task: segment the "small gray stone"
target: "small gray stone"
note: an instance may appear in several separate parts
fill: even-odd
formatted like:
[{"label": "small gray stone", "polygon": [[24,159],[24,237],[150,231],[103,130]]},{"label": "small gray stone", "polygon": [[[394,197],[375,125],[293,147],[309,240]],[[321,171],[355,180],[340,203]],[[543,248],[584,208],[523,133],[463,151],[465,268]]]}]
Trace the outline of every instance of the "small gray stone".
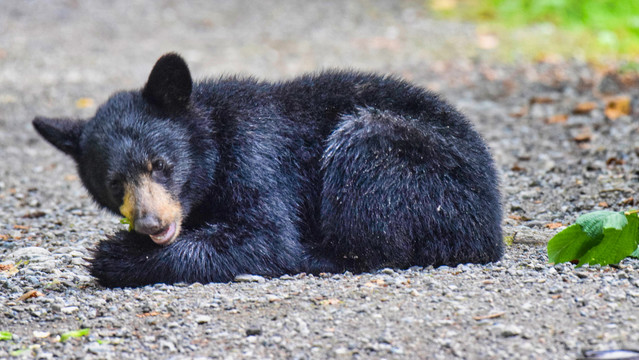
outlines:
[{"label": "small gray stone", "polygon": [[500,329],[500,336],[505,337],[510,337],[517,336],[521,334],[521,330],[522,329],[517,326],[513,325],[507,325]]},{"label": "small gray stone", "polygon": [[60,309],[60,313],[61,312],[65,314],[71,314],[76,312],[80,310],[79,309],[77,306],[68,306]]},{"label": "small gray stone", "polygon": [[28,247],[21,248],[8,255],[5,260],[8,260],[16,262],[20,260],[39,261],[45,261],[53,258],[51,252],[41,247],[32,246]]},{"label": "small gray stone", "polygon": [[96,342],[93,342],[88,345],[87,350],[87,351],[96,355],[99,355],[104,353],[109,350],[108,345],[104,344],[100,344]]},{"label": "small gray stone", "polygon": [[176,352],[177,350],[175,346],[171,341],[165,340],[160,340],[158,343],[160,350],[165,351],[172,352]]},{"label": "small gray stone", "polygon": [[204,324],[208,323],[212,320],[211,316],[205,315],[197,315],[195,318],[195,322],[198,324]]},{"label": "small gray stone", "polygon": [[239,274],[241,275],[237,275],[234,279],[235,282],[255,282],[262,283],[266,281],[264,277],[257,275],[243,274]]},{"label": "small gray stone", "polygon": [[254,336],[261,335],[262,333],[262,331],[260,327],[258,326],[252,326],[246,329],[246,335],[249,336]]}]

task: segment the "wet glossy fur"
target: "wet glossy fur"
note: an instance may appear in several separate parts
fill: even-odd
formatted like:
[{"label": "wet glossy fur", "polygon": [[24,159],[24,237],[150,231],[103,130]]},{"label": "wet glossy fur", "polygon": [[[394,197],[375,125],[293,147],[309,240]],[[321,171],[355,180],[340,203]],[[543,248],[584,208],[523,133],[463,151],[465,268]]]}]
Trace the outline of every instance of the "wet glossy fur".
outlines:
[{"label": "wet glossy fur", "polygon": [[37,130],[50,142],[76,159],[80,176],[97,203],[117,213],[121,205],[116,182],[133,181],[148,172],[148,163],[156,158],[164,158],[171,169],[154,179],[179,201],[183,217],[181,234],[168,246],[158,246],[146,235],[121,230],[98,244],[90,271],[105,286],[137,286],[161,282],[226,282],[243,273],[277,276],[288,273],[366,271],[387,267],[405,268],[414,265],[447,265],[494,262],[502,256],[501,211],[496,172],[487,147],[465,117],[432,93],[393,77],[334,71],[308,75],[278,84],[231,77],[192,83],[187,66],[176,54],[167,54],[158,61],[144,90],[115,93],[89,122],[39,118],[33,120]]}]

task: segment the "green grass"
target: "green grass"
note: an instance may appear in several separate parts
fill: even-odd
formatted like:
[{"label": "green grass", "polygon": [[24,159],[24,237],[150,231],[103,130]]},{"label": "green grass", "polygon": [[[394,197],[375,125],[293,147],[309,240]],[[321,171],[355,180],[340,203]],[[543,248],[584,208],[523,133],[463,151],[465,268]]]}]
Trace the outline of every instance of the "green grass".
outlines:
[{"label": "green grass", "polygon": [[481,31],[493,33],[499,37],[500,43],[507,47],[518,45],[525,48],[520,52],[535,56],[542,56],[552,53],[564,56],[573,56],[591,59],[621,59],[636,60],[639,55],[639,1],[635,0],[430,0],[430,8],[441,17],[477,22]]}]

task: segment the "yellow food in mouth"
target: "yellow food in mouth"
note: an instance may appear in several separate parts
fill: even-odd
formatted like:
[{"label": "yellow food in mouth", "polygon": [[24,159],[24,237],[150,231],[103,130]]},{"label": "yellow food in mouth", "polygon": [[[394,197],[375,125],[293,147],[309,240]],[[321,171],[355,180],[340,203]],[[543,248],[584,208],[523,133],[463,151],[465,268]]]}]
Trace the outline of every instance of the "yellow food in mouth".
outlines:
[{"label": "yellow food in mouth", "polygon": [[123,224],[128,224],[129,226],[128,230],[133,232],[134,228],[134,221],[133,216],[135,204],[133,193],[127,188],[124,195],[123,199],[123,203],[119,209],[120,213],[125,217],[119,221]]}]

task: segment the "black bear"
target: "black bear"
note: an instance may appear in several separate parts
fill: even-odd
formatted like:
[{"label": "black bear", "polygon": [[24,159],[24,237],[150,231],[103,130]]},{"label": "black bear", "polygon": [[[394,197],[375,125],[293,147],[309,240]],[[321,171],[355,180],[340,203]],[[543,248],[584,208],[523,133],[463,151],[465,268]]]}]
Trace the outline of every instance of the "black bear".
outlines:
[{"label": "black bear", "polygon": [[229,77],[193,82],[185,61],[173,52],[159,58],[142,90],[116,92],[89,120],[34,118],[33,125],[46,140],[75,159],[83,183],[98,204],[131,220],[131,231],[120,231],[98,244],[89,268],[92,274],[106,287],[126,287],[157,283],[226,282],[243,273],[274,276],[302,272],[362,272],[387,267],[404,268],[414,265],[449,265],[494,262],[502,257],[501,209],[497,174],[486,144],[463,115],[432,93],[393,77],[346,71],[331,71],[306,75],[284,82],[270,83],[248,78]]}]

